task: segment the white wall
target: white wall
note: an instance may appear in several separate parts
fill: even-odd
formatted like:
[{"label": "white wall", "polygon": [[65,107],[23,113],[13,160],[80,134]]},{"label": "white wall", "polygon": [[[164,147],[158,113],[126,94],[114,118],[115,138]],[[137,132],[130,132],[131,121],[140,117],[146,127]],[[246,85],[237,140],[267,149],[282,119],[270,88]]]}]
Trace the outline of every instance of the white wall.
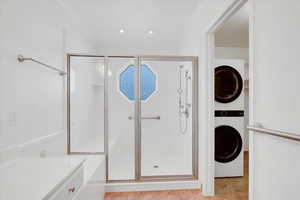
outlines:
[{"label": "white wall", "polygon": [[[249,57],[249,49],[247,48],[226,47],[225,47],[217,47],[215,50],[215,57],[218,59],[242,59],[247,63],[245,66],[245,78],[246,80],[249,76],[248,77],[249,72],[248,74],[249,67],[248,69]],[[244,96],[245,94],[244,101],[244,110],[245,114],[244,119],[244,133],[245,137],[244,148],[245,151],[248,151],[249,145],[249,139],[247,127],[249,123],[249,90],[248,88],[244,88]]]},{"label": "white wall", "polygon": [[[253,82],[254,80],[253,96],[254,100],[253,115],[254,121],[262,123],[266,128],[286,131],[299,134],[300,130],[299,120],[300,110],[299,75],[300,71],[299,64],[299,48],[300,44],[299,33],[300,28],[299,19],[300,2],[296,0],[283,1],[279,0],[254,0],[254,75]],[[261,200],[270,199],[274,200],[285,199],[297,199],[299,195],[299,181],[300,177],[299,166],[299,153],[300,143],[271,136],[260,136],[255,134],[253,140],[253,147],[249,150],[253,152],[254,200]]]},{"label": "white wall", "polygon": [[216,47],[215,51],[216,55],[215,54],[216,58],[221,59],[241,59],[245,60],[245,62],[249,63],[249,49],[247,48],[228,47]]},{"label": "white wall", "polygon": [[10,149],[29,145],[39,143],[43,137],[50,136],[61,139],[55,145],[43,146],[49,151],[60,153],[65,153],[64,138],[64,95],[63,91],[64,87],[64,83],[63,78],[56,73],[31,62],[18,63],[15,57],[19,54],[26,56],[35,58],[60,69],[64,69],[65,59],[65,51],[72,49],[70,42],[66,40],[66,25],[69,19],[65,12],[56,1],[44,0],[40,1],[36,0],[21,1],[13,0],[1,0],[0,5],[0,23],[1,27],[0,36],[0,78],[1,82],[0,87],[1,93],[0,112],[0,149]]},{"label": "white wall", "polygon": [[249,47],[249,7],[247,2],[245,5],[244,5],[219,28],[215,36],[215,40],[216,46],[221,47],[236,47],[245,48]]},{"label": "white wall", "polygon": [[19,64],[15,58],[19,54],[36,58],[62,69],[63,65],[63,44],[61,14],[59,8],[56,4],[45,1],[32,1],[24,2],[5,0],[1,2],[1,31],[0,35],[1,45],[1,79],[3,83],[1,85],[2,96],[1,111],[1,119],[3,126],[1,126],[1,146],[5,147],[14,144],[20,144],[37,137],[54,133],[63,129],[62,106],[63,85],[62,78],[52,71],[46,70],[31,62]]}]

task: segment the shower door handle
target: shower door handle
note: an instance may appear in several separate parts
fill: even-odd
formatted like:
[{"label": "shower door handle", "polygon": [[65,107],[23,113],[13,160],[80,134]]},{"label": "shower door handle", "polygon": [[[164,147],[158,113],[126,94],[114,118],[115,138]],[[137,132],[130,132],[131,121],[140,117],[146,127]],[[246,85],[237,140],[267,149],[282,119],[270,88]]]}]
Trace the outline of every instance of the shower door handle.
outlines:
[{"label": "shower door handle", "polygon": [[[158,116],[148,117],[141,117],[141,119],[155,120],[160,120],[161,118],[159,115]],[[135,118],[131,116],[128,117],[129,120],[133,120]]]},{"label": "shower door handle", "polygon": [[141,117],[141,119],[145,119],[154,120],[160,120],[161,118],[159,115],[158,116],[148,117]]}]

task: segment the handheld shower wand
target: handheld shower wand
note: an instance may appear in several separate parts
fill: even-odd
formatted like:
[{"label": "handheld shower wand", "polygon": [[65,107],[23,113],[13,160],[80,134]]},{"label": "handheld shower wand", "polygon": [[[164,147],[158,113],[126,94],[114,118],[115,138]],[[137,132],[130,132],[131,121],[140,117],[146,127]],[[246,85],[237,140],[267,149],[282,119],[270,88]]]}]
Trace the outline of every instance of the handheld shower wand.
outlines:
[{"label": "handheld shower wand", "polygon": [[[185,85],[184,83],[185,89],[184,91],[183,88],[182,73],[184,69],[184,65],[180,65],[179,68],[179,87],[177,91],[179,96],[178,108],[179,112],[180,133],[185,134],[187,130],[188,126],[188,120],[190,113],[190,109],[191,105],[192,104],[188,103],[189,92],[188,88],[189,84],[188,84],[191,79],[190,75],[189,77],[189,72],[190,71],[186,70],[184,75],[185,81]],[[183,94],[184,96],[184,103],[183,100]]]}]

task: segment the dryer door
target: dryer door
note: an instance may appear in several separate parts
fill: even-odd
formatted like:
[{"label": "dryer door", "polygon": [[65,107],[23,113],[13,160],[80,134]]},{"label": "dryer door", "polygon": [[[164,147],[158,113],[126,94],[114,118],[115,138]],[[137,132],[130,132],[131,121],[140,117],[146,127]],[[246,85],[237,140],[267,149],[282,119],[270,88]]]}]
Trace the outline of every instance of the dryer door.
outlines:
[{"label": "dryer door", "polygon": [[236,159],[239,155],[241,152],[243,143],[242,140],[240,133],[234,128],[230,126],[223,125],[215,128],[215,161],[223,163],[227,163],[232,161]]},{"label": "dryer door", "polygon": [[233,101],[237,99],[241,93],[242,91],[243,86],[243,82],[242,78],[240,74],[237,70],[232,67],[223,65],[225,66],[220,66],[216,68],[215,69],[215,99],[217,102],[224,103],[228,103]]}]

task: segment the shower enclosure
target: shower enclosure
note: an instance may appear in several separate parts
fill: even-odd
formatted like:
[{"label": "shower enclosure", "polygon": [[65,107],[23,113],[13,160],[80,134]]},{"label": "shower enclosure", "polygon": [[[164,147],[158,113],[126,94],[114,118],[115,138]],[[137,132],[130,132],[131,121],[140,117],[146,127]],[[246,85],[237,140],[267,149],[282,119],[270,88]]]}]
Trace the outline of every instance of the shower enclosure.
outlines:
[{"label": "shower enclosure", "polygon": [[106,154],[107,160],[107,180],[111,182],[167,180],[190,180],[198,178],[198,129],[197,125],[198,71],[198,64],[197,57],[179,56],[170,57],[154,56],[99,56],[68,54],[68,70],[69,74],[68,83],[68,150],[70,154],[83,153],[87,154],[94,153]]}]

